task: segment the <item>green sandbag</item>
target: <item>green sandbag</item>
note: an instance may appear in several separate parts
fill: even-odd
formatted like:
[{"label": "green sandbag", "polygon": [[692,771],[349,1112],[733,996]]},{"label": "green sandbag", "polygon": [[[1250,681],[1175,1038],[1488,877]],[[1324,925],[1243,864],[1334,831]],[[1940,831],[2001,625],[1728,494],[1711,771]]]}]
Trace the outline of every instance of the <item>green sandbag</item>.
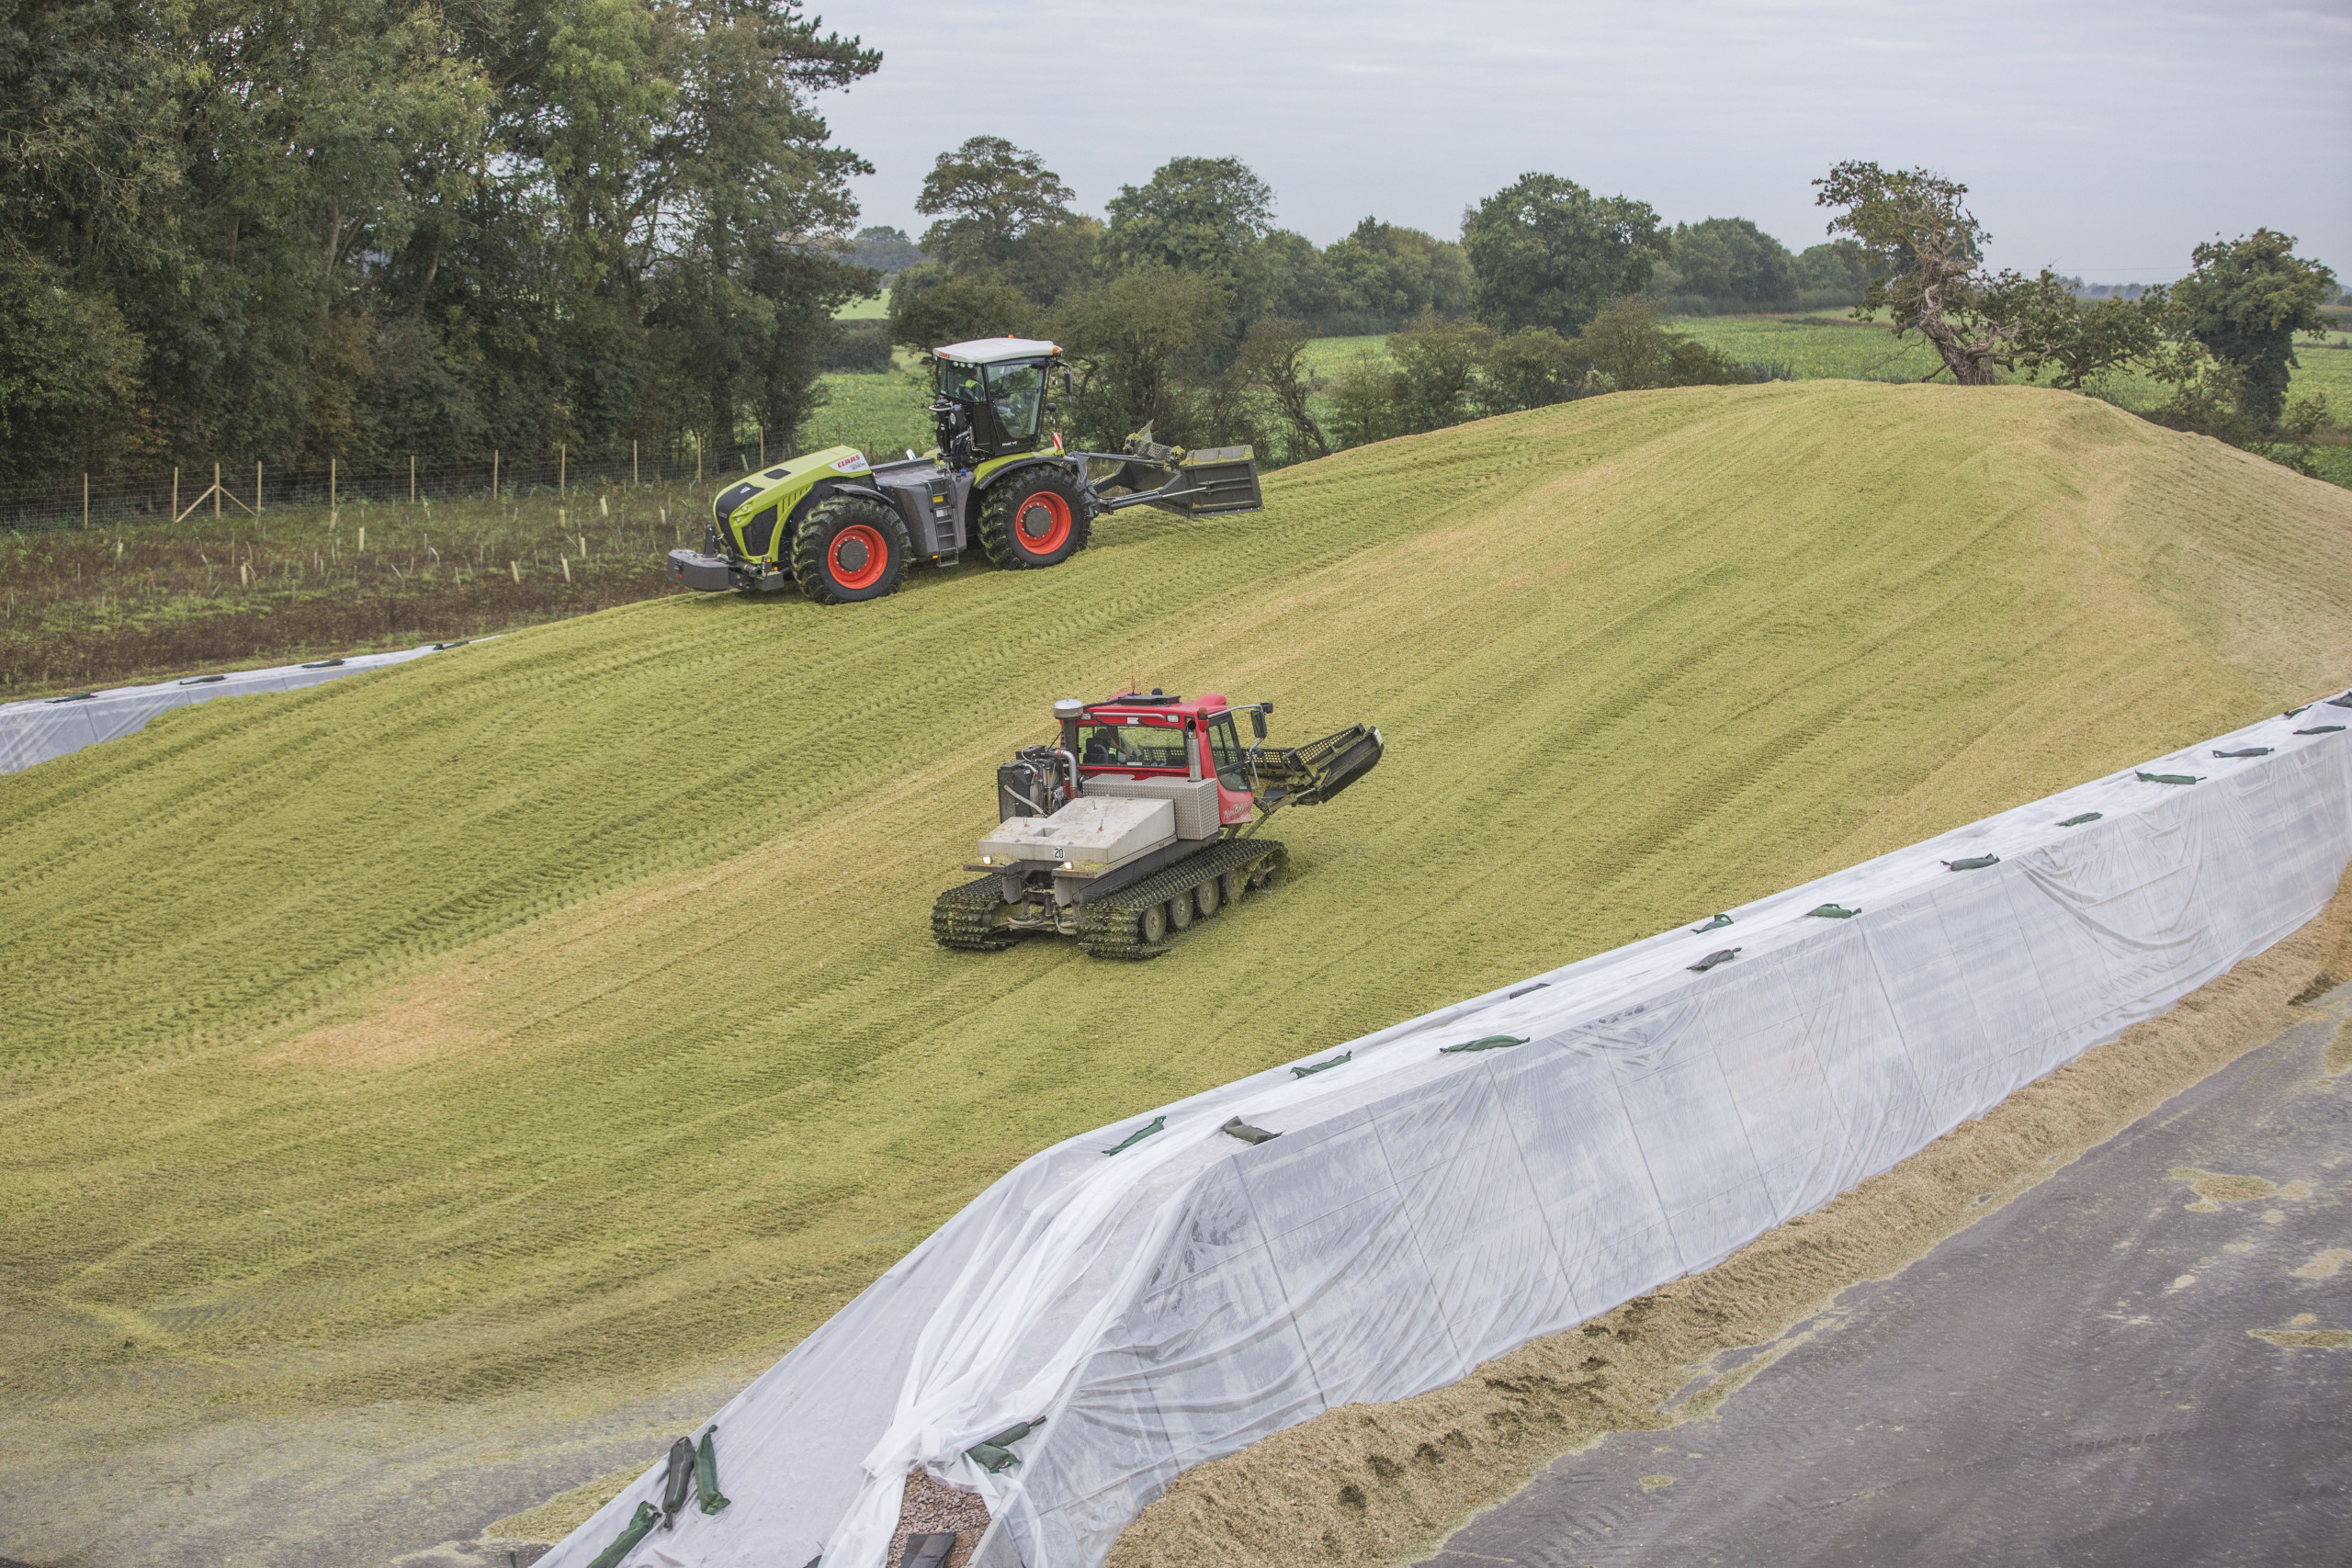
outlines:
[{"label": "green sandbag", "polygon": [[2200,781],[2202,776],[2169,773],[2152,773],[2144,772],[2136,772],[2135,776],[2140,781],[2172,785],[2191,785]]},{"label": "green sandbag", "polygon": [[1735,948],[1717,952],[1687,967],[1693,972],[1703,973],[1733,960],[1741,948]]},{"label": "green sandbag", "polygon": [[639,1502],[633,1517],[613,1541],[588,1564],[586,1568],[616,1568],[662,1517],[661,1511],[649,1502]]},{"label": "green sandbag", "polygon": [[1252,1145],[1261,1144],[1277,1138],[1280,1134],[1244,1122],[1238,1116],[1231,1119],[1219,1129],[1226,1134]]},{"label": "green sandbag", "polygon": [[1734,923],[1733,919],[1728,914],[1719,913],[1709,921],[1699,927],[1690,929],[1692,934],[1702,934],[1724,928]]},{"label": "green sandbag", "polygon": [[2214,750],[2211,754],[2218,759],[2250,759],[2272,754],[2274,749],[2267,747],[2251,747],[2232,750]]},{"label": "green sandbag", "polygon": [[720,1491],[718,1476],[715,1450],[715,1425],[702,1436],[697,1454],[696,1468],[697,1489],[700,1495],[700,1510],[706,1514],[715,1514],[728,1507],[730,1502]]},{"label": "green sandbag", "polygon": [[1808,911],[1810,917],[1842,919],[1851,918],[1860,913],[1859,909],[1848,908],[1835,903],[1827,903]]},{"label": "green sandbag", "polygon": [[1514,1047],[1527,1043],[1527,1038],[1498,1034],[1441,1048],[1440,1055],[1476,1052],[1494,1049]]},{"label": "green sandbag", "polygon": [[1989,853],[1943,863],[1949,870],[1959,872],[1987,868],[1999,863],[1998,855]]},{"label": "green sandbag", "polygon": [[694,1484],[696,1458],[695,1447],[691,1438],[682,1437],[673,1442],[668,1454],[662,1507],[664,1530],[673,1528],[676,1515],[682,1511]]},{"label": "green sandbag", "polygon": [[2069,828],[2086,824],[2103,818],[2103,813],[2096,811],[2083,813],[2060,821],[2057,825],[2063,828]]},{"label": "green sandbag", "polygon": [[1132,1146],[1147,1137],[1156,1134],[1164,1128],[1165,1119],[1164,1115],[1155,1118],[1148,1124],[1130,1134],[1114,1147],[1102,1151],[1106,1156],[1114,1156]]},{"label": "green sandbag", "polygon": [[2346,727],[2341,725],[2324,725],[2298,730],[2293,733],[2299,736],[2311,736],[2342,732]]},{"label": "green sandbag", "polygon": [[986,1438],[967,1449],[965,1453],[986,1472],[998,1473],[1019,1463],[1019,1458],[1010,1451],[1011,1445],[1021,1440],[1046,1423],[1039,1421],[1016,1424]]},{"label": "green sandbag", "polygon": [[1302,1078],[1345,1064],[1351,1060],[1352,1054],[1351,1050],[1322,1062],[1304,1066],[1294,1066],[1290,1069],[1295,1077]]}]

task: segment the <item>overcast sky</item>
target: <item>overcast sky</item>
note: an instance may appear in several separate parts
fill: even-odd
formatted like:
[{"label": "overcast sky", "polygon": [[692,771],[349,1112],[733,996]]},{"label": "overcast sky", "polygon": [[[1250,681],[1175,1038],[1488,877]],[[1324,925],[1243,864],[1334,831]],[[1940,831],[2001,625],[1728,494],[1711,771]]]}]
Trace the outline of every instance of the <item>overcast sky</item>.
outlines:
[{"label": "overcast sky", "polygon": [[2352,282],[2352,0],[2292,8],[2155,0],[1989,0],[1936,6],[1850,0],[1660,0],[1640,5],[1545,5],[1528,0],[1196,0],[1181,6],[1114,0],[848,0],[820,10],[826,23],[884,51],[878,73],[822,103],[839,141],[876,165],[857,186],[865,221],[922,231],[914,196],[935,154],[975,134],[1000,134],[1042,154],[1091,211],[1175,154],[1239,155],[1274,187],[1279,223],[1328,243],[1368,213],[1453,238],[1464,207],[1532,169],[1649,202],[1668,222],[1744,215],[1800,251],[1823,234],[1808,183],[1842,157],[1928,166],[1967,183],[1998,264],[2117,282],[2176,277],[2199,239],[2278,227]]}]

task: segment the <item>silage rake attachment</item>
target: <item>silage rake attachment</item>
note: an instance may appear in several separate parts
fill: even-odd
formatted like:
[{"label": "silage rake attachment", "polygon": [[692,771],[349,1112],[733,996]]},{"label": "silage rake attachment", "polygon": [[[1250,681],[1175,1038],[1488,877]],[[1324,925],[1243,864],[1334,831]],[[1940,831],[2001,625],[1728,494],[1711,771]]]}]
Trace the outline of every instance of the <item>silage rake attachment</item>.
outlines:
[{"label": "silage rake attachment", "polygon": [[[1262,497],[1252,447],[1245,446],[1193,450],[1156,443],[1148,429],[1127,439],[1122,453],[1079,452],[1070,455],[1085,461],[1090,487],[1097,490],[1096,505],[1105,513],[1147,504],[1193,519],[1262,510]],[[1128,493],[1110,497],[1098,494],[1102,486],[1125,489]],[[1106,475],[1093,478],[1094,463],[1116,465]]]},{"label": "silage rake attachment", "polygon": [[1379,729],[1358,723],[1297,748],[1251,747],[1249,755],[1258,784],[1261,813],[1269,814],[1281,806],[1325,803],[1367,773],[1380,761],[1385,745]]}]

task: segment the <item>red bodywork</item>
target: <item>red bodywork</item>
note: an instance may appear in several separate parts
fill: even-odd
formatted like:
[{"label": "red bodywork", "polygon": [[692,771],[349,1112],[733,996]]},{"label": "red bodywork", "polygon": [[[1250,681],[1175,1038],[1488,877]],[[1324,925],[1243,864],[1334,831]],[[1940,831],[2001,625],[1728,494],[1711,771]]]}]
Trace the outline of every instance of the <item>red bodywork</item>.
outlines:
[{"label": "red bodywork", "polygon": [[[1239,736],[1240,716],[1250,709],[1233,710],[1223,694],[1208,694],[1193,700],[1128,694],[1089,705],[1077,719],[1064,723],[1062,746],[1079,760],[1081,777],[1106,775],[1138,778],[1210,778],[1217,781],[1220,823],[1227,827],[1249,822],[1256,801],[1230,760],[1224,773],[1218,770],[1215,757],[1220,727],[1230,740],[1229,758],[1238,761],[1242,745]],[[1184,736],[1185,767],[1151,767],[1125,762],[1108,764],[1085,762],[1080,737],[1086,728],[1102,725],[1180,732]],[[1238,777],[1243,787],[1233,787]]]}]

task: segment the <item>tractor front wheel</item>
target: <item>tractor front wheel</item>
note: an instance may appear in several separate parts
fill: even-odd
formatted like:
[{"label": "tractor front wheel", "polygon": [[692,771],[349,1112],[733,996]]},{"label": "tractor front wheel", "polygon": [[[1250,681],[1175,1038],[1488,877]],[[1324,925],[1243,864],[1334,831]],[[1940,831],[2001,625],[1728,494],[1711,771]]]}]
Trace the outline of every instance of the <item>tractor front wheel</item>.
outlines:
[{"label": "tractor front wheel", "polygon": [[910,549],[904,525],[893,509],[863,496],[835,495],[818,503],[798,525],[792,540],[792,574],[802,593],[814,602],[830,604],[873,600],[895,592],[903,584]]},{"label": "tractor front wheel", "polygon": [[990,559],[1001,567],[1020,569],[1055,566],[1086,547],[1091,536],[1091,519],[1083,493],[1074,477],[1050,467],[1042,466],[1015,472],[987,493],[979,518],[979,540]]}]

